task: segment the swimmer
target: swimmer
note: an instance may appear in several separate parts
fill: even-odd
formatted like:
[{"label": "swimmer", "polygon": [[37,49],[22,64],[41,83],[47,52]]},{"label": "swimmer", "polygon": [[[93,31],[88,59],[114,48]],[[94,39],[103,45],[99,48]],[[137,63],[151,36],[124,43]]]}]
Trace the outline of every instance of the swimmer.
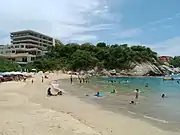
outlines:
[{"label": "swimmer", "polygon": [[110,92],[112,93],[116,93],[116,89],[113,89],[114,90]]},{"label": "swimmer", "polygon": [[101,93],[97,92],[94,96],[100,97],[99,96],[99,94]]},{"label": "swimmer", "polygon": [[136,104],[135,101],[132,100],[130,103],[130,104],[134,104],[135,105]]},{"label": "swimmer", "polygon": [[164,99],[165,98],[165,94],[164,93],[160,96]]},{"label": "swimmer", "polygon": [[179,84],[179,81],[176,82]]},{"label": "swimmer", "polygon": [[148,83],[146,83],[145,87],[148,87]]}]

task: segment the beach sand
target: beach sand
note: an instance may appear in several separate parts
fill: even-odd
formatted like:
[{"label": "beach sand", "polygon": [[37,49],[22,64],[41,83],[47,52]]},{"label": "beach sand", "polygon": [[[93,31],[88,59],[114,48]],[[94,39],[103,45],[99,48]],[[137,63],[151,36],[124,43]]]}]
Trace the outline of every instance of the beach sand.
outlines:
[{"label": "beach sand", "polygon": [[139,119],[135,119],[119,114],[104,110],[98,106],[86,103],[68,93],[61,96],[51,97],[47,97],[46,94],[47,89],[52,81],[59,79],[69,78],[71,76],[64,74],[50,74],[49,79],[45,79],[43,84],[41,81],[41,76],[35,76],[33,85],[31,83],[31,79],[26,82],[9,82],[0,84],[0,134],[5,135],[70,135],[119,135],[123,134],[128,135],[179,135],[180,133],[171,132],[162,130],[147,123]]}]

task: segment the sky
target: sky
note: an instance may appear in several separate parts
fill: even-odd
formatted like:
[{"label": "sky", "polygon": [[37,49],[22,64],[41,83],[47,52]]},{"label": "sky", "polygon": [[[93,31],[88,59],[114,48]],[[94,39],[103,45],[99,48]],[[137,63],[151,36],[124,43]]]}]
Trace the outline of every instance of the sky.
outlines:
[{"label": "sky", "polygon": [[172,55],[170,56],[180,55],[180,7],[179,9],[180,0],[1,0],[0,5],[0,44],[10,44],[10,32],[28,29],[43,33],[58,39],[65,43],[75,42],[79,43],[90,42],[94,44],[98,42],[105,42],[108,44],[122,44],[126,43],[130,45],[142,45],[150,47],[160,55]]}]

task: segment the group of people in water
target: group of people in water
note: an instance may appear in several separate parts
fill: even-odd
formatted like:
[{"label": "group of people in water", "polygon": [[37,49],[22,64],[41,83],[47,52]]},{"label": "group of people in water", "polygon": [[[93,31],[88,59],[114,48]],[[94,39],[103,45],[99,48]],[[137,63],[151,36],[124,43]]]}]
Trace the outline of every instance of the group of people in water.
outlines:
[{"label": "group of people in water", "polygon": [[[78,79],[80,83],[89,83],[90,78],[88,77],[80,77],[78,74]],[[70,78],[70,82],[72,85],[73,81],[73,78],[71,74]]]},{"label": "group of people in water", "polygon": [[[136,89],[135,92],[135,96],[134,100],[132,100],[131,99],[130,104],[136,104],[136,100],[140,99],[139,98],[139,93],[140,93],[139,89]],[[166,96],[167,97],[165,93],[163,93],[162,92],[161,97],[163,100]],[[112,84],[117,81],[115,80],[108,80],[108,82],[111,82]],[[148,88],[149,86],[149,85],[147,82],[145,85],[145,88]],[[126,83],[124,84],[126,84],[130,81],[126,80],[122,82]],[[113,91],[110,93],[115,93],[114,88]],[[179,81],[176,82],[179,84]],[[119,83],[120,85],[120,80]],[[149,90],[150,90],[150,89],[149,88]],[[97,92],[97,94],[98,94],[98,93]]]},{"label": "group of people in water", "polygon": [[[139,89],[136,89],[135,91],[135,95],[134,100],[132,100],[131,99],[130,104],[134,104],[135,105],[137,100],[139,99],[139,93],[140,93]],[[63,94],[62,91],[59,91],[55,94],[54,95],[51,91],[51,88],[48,88],[47,92],[47,96],[58,96]],[[84,78],[83,76],[81,79],[79,75],[78,78],[78,79],[80,83],[87,83],[89,82],[89,78]],[[99,97],[103,97],[104,95],[99,92],[99,91],[93,96]],[[114,88],[110,93],[112,94],[117,93],[116,89]],[[164,98],[166,97],[165,93],[163,93],[161,94],[161,98],[165,99]],[[70,79],[70,83],[72,84],[73,82],[73,78],[71,74]],[[112,80],[108,80],[108,82],[114,83],[116,81]],[[148,89],[149,85],[147,82],[145,85],[146,89],[147,87]],[[125,80],[127,81],[123,81],[126,83],[128,83],[128,80]],[[42,77],[42,81],[43,83],[43,79]],[[85,96],[89,96],[88,94]],[[178,82],[179,84],[179,81]]]}]

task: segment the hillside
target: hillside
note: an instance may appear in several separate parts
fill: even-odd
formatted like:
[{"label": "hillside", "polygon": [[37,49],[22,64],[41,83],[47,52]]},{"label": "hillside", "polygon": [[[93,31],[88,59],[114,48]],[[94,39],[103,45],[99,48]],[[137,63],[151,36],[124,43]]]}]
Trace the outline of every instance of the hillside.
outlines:
[{"label": "hillside", "polygon": [[115,69],[119,71],[125,70],[132,69],[132,63],[136,63],[140,64],[149,62],[147,63],[157,64],[158,59],[157,57],[157,53],[151,50],[150,48],[143,46],[137,45],[139,46],[130,46],[130,47],[126,44],[120,45],[114,44],[116,45],[107,45],[104,43],[98,43],[97,45],[93,45],[89,43],[85,43],[81,45],[74,43],[64,45],[64,44],[58,41],[56,41],[56,45],[52,47],[48,48],[48,52],[45,57],[39,59],[34,62],[29,64],[28,67],[31,68],[36,68],[36,69],[45,71],[50,70],[60,70],[60,69],[76,71],[85,70],[89,70],[94,69],[95,66],[99,71],[103,69],[110,70]]}]

